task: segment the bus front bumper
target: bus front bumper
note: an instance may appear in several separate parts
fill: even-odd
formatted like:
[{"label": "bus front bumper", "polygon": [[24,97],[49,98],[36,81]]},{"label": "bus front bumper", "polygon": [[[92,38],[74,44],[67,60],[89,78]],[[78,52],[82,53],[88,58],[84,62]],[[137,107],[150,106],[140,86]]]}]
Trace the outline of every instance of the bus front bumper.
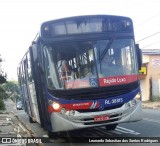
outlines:
[{"label": "bus front bumper", "polygon": [[[77,111],[75,111],[75,115],[73,116],[66,115],[59,113],[54,113],[56,112],[51,113],[51,118],[52,132],[56,132],[72,130],[80,129],[84,128],[101,126],[110,125],[120,123],[124,123],[138,121],[142,119],[142,102],[139,100],[138,100],[135,106],[129,108],[124,104],[122,107],[110,110],[101,111],[95,112],[89,112],[81,113]],[[109,119],[101,121],[95,122],[94,118],[98,116],[100,117],[105,115],[108,115]]]}]

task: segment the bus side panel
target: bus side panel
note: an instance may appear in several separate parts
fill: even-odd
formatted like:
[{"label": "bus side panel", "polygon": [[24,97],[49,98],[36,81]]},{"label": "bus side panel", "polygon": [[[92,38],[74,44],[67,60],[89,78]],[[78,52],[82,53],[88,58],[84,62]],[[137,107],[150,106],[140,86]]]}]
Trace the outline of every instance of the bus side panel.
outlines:
[{"label": "bus side panel", "polygon": [[35,89],[33,80],[31,70],[31,64],[30,57],[30,53],[29,50],[27,54],[26,65],[26,80],[28,89],[28,93],[30,101],[32,111],[32,115],[31,117],[34,122],[36,122],[40,123],[39,112],[37,106],[37,101],[35,93]]},{"label": "bus side panel", "polygon": [[19,77],[19,83],[21,87],[20,89],[21,89],[23,101],[24,101],[25,109],[25,110],[30,117],[32,117],[32,110],[30,98],[28,88],[27,81],[26,66],[26,54],[20,64],[20,69],[19,69],[20,71],[18,75]]},{"label": "bus side panel", "polygon": [[36,96],[34,84],[33,82],[29,84],[29,90],[32,101],[31,105],[33,110],[33,117],[34,119],[33,120],[39,123],[40,123],[39,111],[38,108]]},{"label": "bus side panel", "polygon": [[[34,54],[36,50],[36,53],[38,52],[37,50],[41,48],[36,48],[38,47],[37,45],[35,46],[30,47],[30,51],[31,63],[32,73],[35,86],[36,95],[38,108],[39,112],[39,115],[41,126],[42,127],[47,130],[50,129],[50,121],[48,113],[47,103],[46,102],[47,100],[45,98],[45,92],[43,84],[44,79],[43,78],[41,74],[42,74],[42,73],[39,68],[38,66],[38,62]],[[38,56],[42,55],[39,52]]]},{"label": "bus side panel", "polygon": [[30,115],[31,115],[31,110],[28,97],[27,93],[27,89],[26,85],[22,85],[22,93],[25,106],[27,114]]}]

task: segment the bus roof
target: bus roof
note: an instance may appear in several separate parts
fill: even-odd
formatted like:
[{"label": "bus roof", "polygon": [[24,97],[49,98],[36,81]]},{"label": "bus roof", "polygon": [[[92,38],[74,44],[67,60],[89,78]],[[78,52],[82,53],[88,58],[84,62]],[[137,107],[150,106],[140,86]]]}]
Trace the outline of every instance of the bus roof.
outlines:
[{"label": "bus roof", "polygon": [[41,26],[41,34],[40,32],[41,37],[45,38],[49,38],[61,36],[72,35],[82,34],[89,33],[93,33],[112,32],[122,32],[126,31],[133,32],[133,25],[132,20],[128,17],[119,16],[107,15],[85,15],[83,16],[77,16],[65,18],[58,19],[44,22]]},{"label": "bus roof", "polygon": [[69,20],[75,20],[73,19],[77,20],[75,19],[88,18],[99,18],[97,17],[102,18],[100,17],[107,18],[105,17],[110,18],[115,18],[126,19],[130,19],[131,21],[131,18],[129,17],[124,16],[112,15],[80,15],[78,16],[74,16],[61,18],[47,21],[43,22],[42,25],[46,23],[62,21]]}]

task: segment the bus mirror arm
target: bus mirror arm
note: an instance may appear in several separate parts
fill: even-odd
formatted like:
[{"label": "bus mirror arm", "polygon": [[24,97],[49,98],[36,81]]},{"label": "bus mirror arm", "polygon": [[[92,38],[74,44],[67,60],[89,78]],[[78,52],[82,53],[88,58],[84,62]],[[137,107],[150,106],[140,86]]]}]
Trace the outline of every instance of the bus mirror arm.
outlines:
[{"label": "bus mirror arm", "polygon": [[139,44],[136,44],[137,56],[138,61],[138,65],[139,71],[141,69],[142,63],[142,50],[139,48]]}]

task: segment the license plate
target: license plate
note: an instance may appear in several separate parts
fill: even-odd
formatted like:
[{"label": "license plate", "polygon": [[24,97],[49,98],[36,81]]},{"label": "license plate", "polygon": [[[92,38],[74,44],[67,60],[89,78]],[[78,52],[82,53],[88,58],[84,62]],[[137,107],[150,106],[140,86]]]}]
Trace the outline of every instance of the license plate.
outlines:
[{"label": "license plate", "polygon": [[104,115],[102,116],[98,116],[94,117],[94,121],[96,122],[109,120],[110,119],[108,115]]}]

